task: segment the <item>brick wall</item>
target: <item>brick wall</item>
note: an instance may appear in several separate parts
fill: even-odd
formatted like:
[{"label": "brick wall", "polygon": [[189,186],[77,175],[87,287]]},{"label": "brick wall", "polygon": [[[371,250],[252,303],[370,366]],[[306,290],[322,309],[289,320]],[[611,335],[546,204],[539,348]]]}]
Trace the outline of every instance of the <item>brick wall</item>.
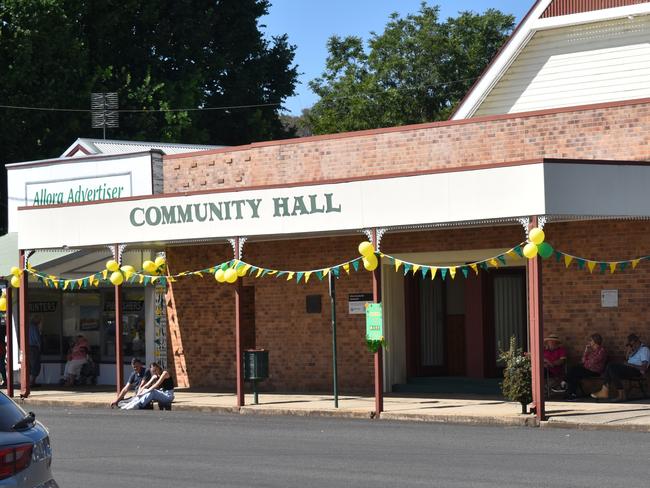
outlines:
[{"label": "brick wall", "polygon": [[[573,263],[569,269],[553,258],[543,261],[543,291],[545,328],[547,333],[557,333],[568,347],[570,357],[577,360],[590,333],[600,332],[611,355],[621,356],[626,335],[633,331],[650,341],[650,305],[648,294],[650,282],[650,262],[641,262],[636,270],[602,274],[597,268],[592,274]],[[255,287],[255,346],[269,349],[271,378],[262,387],[267,390],[290,391],[331,391],[331,362],[330,307],[326,279],[322,283],[314,275],[307,284],[288,282],[282,278],[244,279],[244,286]],[[234,292],[232,286],[217,284],[211,276],[178,280],[172,288],[176,307],[170,317],[170,354],[180,386],[208,386],[232,390],[235,384],[234,341]],[[548,224],[546,228],[548,239],[557,249],[586,258],[605,260],[622,260],[650,254],[650,221],[592,221]],[[337,284],[338,340],[340,388],[343,393],[370,392],[373,384],[372,356],[366,351],[364,341],[364,316],[347,314],[347,294],[371,291],[371,278],[368,272],[358,272],[342,278]],[[258,265],[278,269],[305,270],[345,261],[355,256],[360,236],[249,243],[245,247],[245,260]],[[524,239],[521,226],[387,233],[382,242],[382,250],[387,253],[463,250],[512,246]],[[231,258],[231,247],[223,245],[178,247],[168,248],[168,262],[172,272],[199,269]],[[602,308],[600,304],[601,289],[618,289],[620,305],[616,308]],[[318,314],[306,314],[306,295],[322,295],[322,311]]]},{"label": "brick wall", "polygon": [[[650,342],[650,262],[642,261],[635,270],[627,269],[623,272],[617,271],[612,275],[608,269],[604,274],[596,268],[591,275],[586,268],[580,271],[573,262],[567,270],[563,262],[558,264],[554,258],[543,262],[543,301],[546,333],[557,333],[569,348],[569,355],[575,357],[580,355],[591,333],[598,332],[603,336],[605,345],[612,356],[623,356],[625,339],[629,333],[634,332],[641,336],[643,340]],[[624,260],[650,254],[650,221],[591,221],[549,224],[547,230],[548,240],[558,249],[570,254],[597,260]],[[602,289],[618,289],[619,306],[615,308],[601,308],[601,293]]]},{"label": "brick wall", "polygon": [[[164,158],[165,193],[334,179],[545,158],[650,160],[650,101],[613,106],[563,110],[553,113],[521,114],[482,119],[303,139],[281,143],[265,143],[206,154]],[[271,378],[263,387],[274,390],[331,391],[331,346],[329,301],[326,284],[313,276],[308,284],[297,285],[278,279],[245,279],[245,286],[254,286],[256,346],[269,349]],[[646,289],[650,283],[650,263],[642,263],[637,270],[610,275],[564,268],[564,264],[547,259],[543,266],[544,321],[547,332],[560,334],[574,357],[579,355],[590,332],[600,332],[613,355],[621,355],[625,334],[634,330],[650,341]],[[234,294],[232,286],[218,285],[211,276],[181,280],[173,285],[170,312],[170,352],[180,385],[220,387],[233,390],[235,382],[234,343]],[[643,221],[596,221],[548,224],[548,241],[563,251],[596,259],[625,259],[650,253],[650,223]],[[372,356],[364,350],[364,317],[347,315],[347,294],[371,291],[371,275],[362,272],[340,280],[338,289],[340,386],[343,392],[372,390]],[[313,269],[355,257],[360,236],[246,243],[244,258],[256,265],[281,269]],[[523,230],[517,226],[409,232],[387,232],[381,249],[390,253],[508,247],[523,240]],[[225,244],[168,248],[168,260],[172,271],[197,269],[232,258],[232,249]],[[619,289],[619,308],[600,308],[600,290]],[[305,303],[307,294],[322,294],[321,314],[306,314]]]},{"label": "brick wall", "polygon": [[510,162],[540,158],[561,158],[650,160],[650,103],[636,102],[605,108],[590,108],[552,113],[510,115],[464,121],[427,124],[384,130],[325,136],[266,143],[186,156],[166,156],[164,164],[165,189],[167,193],[334,179],[432,169],[472,166],[484,163]]}]

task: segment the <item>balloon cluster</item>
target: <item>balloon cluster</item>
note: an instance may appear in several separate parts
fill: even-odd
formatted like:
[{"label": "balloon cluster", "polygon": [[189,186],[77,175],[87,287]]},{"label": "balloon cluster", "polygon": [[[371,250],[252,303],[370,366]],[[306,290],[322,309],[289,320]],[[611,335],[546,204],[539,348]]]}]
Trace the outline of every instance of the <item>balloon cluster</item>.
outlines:
[{"label": "balloon cluster", "polygon": [[19,288],[20,286],[21,281],[20,279],[23,272],[20,268],[19,268],[15,266],[11,267],[10,272],[12,276],[10,281],[11,285],[15,288]]},{"label": "balloon cluster", "polygon": [[[106,269],[110,274],[109,279],[113,285],[118,286],[122,284],[126,280],[130,279],[136,272],[135,268],[130,265],[124,265],[120,267],[119,263],[115,260],[110,260],[106,262]],[[142,266],[144,271],[151,274],[159,274],[159,271],[165,266],[165,259],[161,257],[157,257],[155,262],[150,260],[144,261]]]},{"label": "balloon cluster", "polygon": [[165,258],[161,256],[157,256],[154,261],[149,260],[145,260],[142,264],[142,269],[150,275],[157,275],[161,274],[164,269],[166,262]]},{"label": "balloon cluster", "polygon": [[526,258],[531,259],[535,258],[538,255],[545,259],[552,256],[554,249],[548,242],[544,242],[545,236],[544,231],[536,227],[529,231],[528,242],[523,249],[523,253]]},{"label": "balloon cluster", "polygon": [[378,265],[378,260],[374,247],[372,243],[368,241],[364,241],[359,244],[358,249],[359,252],[363,258],[363,262],[364,268],[368,271],[372,271],[376,269]]},{"label": "balloon cluster", "polygon": [[[6,312],[7,308],[7,304],[6,291],[4,288],[1,295],[0,296],[0,312]],[[4,358],[1,358],[0,360],[4,360]]]},{"label": "balloon cluster", "polygon": [[220,283],[227,283],[231,284],[235,283],[238,279],[245,276],[250,266],[240,262],[241,261],[233,261],[230,265],[227,263],[222,264],[220,268],[216,270],[214,276],[216,281]]}]

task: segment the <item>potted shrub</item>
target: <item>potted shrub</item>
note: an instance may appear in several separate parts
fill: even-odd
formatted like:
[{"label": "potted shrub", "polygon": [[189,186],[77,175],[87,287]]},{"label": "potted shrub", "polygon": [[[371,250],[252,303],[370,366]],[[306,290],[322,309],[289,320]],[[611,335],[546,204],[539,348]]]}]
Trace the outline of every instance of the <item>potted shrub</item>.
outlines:
[{"label": "potted shrub", "polygon": [[521,403],[523,415],[527,413],[527,406],[532,400],[532,388],[531,365],[530,357],[525,353],[517,345],[514,335],[510,340],[510,345],[508,350],[500,352],[499,359],[504,363],[503,380],[501,384],[501,388],[503,395],[507,400]]}]

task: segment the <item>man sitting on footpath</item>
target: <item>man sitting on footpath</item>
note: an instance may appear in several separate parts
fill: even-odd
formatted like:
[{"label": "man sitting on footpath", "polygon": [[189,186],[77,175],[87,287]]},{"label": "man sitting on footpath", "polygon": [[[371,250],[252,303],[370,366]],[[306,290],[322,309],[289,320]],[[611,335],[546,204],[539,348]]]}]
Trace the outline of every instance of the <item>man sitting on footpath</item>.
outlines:
[{"label": "man sitting on footpath", "polygon": [[141,360],[137,358],[133,358],[131,362],[133,369],[133,371],[127,382],[114,401],[110,405],[111,409],[117,406],[120,401],[124,399],[129,390],[133,390],[136,395],[137,395],[139,387],[146,384],[151,378],[151,374],[150,370],[146,368]]},{"label": "man sitting on footpath", "polygon": [[590,395],[597,399],[609,399],[610,388],[616,388],[617,392],[617,398],[613,401],[626,401],[625,391],[622,380],[629,379],[638,379],[645,375],[650,363],[650,350],[646,345],[642,344],[639,338],[636,334],[630,334],[627,339],[626,348],[626,356],[627,360],[625,364],[616,363],[612,363],[607,366],[604,375],[604,384],[601,390]]}]

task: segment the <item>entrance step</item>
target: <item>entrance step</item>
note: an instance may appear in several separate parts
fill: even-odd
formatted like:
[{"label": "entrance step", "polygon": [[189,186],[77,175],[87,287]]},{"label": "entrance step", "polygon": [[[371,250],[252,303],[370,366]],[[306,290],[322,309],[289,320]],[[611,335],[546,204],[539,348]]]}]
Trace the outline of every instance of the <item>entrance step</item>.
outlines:
[{"label": "entrance step", "polygon": [[456,377],[417,377],[408,379],[407,383],[399,384],[394,384],[392,391],[396,393],[441,393],[464,394],[493,395],[501,395],[499,383],[503,380],[499,378],[488,378],[484,379],[478,378]]}]

